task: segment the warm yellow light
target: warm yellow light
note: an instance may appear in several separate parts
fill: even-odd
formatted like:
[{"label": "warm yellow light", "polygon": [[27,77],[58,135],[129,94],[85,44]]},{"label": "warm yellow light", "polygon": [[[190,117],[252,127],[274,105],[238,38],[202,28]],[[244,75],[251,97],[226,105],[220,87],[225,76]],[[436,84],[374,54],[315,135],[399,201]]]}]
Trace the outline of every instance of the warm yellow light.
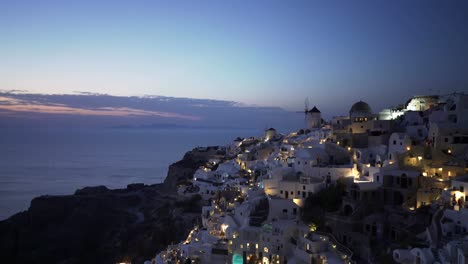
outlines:
[{"label": "warm yellow light", "polygon": [[451,171],[448,171],[448,176],[452,176],[451,173]]},{"label": "warm yellow light", "polygon": [[222,224],[221,227],[222,232],[224,232],[224,234],[229,226],[226,224]]},{"label": "warm yellow light", "polygon": [[448,151],[448,154],[450,154],[452,153],[451,149],[448,149],[447,153]]},{"label": "warm yellow light", "polygon": [[337,145],[340,145],[340,143],[341,142],[337,141]]},{"label": "warm yellow light", "polygon": [[423,172],[422,175],[426,177],[428,176],[427,172]]},{"label": "warm yellow light", "polygon": [[418,160],[421,161],[422,160],[422,156],[418,156]]},{"label": "warm yellow light", "polygon": [[439,168],[439,171],[443,171],[443,168]]},{"label": "warm yellow light", "polygon": [[316,231],[317,227],[316,225],[312,223],[312,224],[309,225],[309,231],[312,232]]},{"label": "warm yellow light", "polygon": [[347,151],[351,151],[351,147],[346,148],[349,150]]},{"label": "warm yellow light", "polygon": [[408,146],[407,148],[406,146],[406,150],[409,151],[412,149]]},{"label": "warm yellow light", "polygon": [[455,194],[455,199],[457,200],[461,198],[464,198],[464,193],[463,193],[459,191],[455,191],[454,196]]},{"label": "warm yellow light", "polygon": [[264,247],[264,252],[267,253],[268,253],[268,248],[266,247]]},{"label": "warm yellow light", "polygon": [[258,249],[258,244],[255,244],[255,248]]},{"label": "warm yellow light", "polygon": [[293,201],[297,206],[302,207],[303,203],[302,199],[294,198]]}]

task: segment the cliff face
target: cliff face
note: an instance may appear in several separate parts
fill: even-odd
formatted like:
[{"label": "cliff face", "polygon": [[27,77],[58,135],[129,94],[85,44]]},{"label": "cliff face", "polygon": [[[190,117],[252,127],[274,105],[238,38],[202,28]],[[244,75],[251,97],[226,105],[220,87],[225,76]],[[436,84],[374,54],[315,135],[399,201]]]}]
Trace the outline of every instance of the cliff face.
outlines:
[{"label": "cliff face", "polygon": [[176,191],[176,185],[178,181],[182,181],[187,179],[191,179],[196,170],[202,165],[206,163],[209,159],[214,158],[224,158],[224,153],[217,147],[209,147],[196,149],[190,151],[185,154],[183,159],[169,166],[168,174],[164,182],[164,189],[170,192]]},{"label": "cliff face", "polygon": [[156,253],[171,243],[177,243],[186,238],[189,231],[199,220],[202,205],[197,200],[178,202],[174,191],[178,180],[190,178],[204,160],[188,152],[182,160],[171,165],[164,184],[147,186],[142,184],[129,185],[126,189],[109,190],[105,187],[88,187],[77,191],[74,195],[60,196],[43,196],[33,199],[29,210],[19,213],[0,223],[0,258],[2,262],[17,263],[113,263],[127,261],[134,263],[141,263],[145,260],[153,258]]},{"label": "cliff face", "polygon": [[163,185],[166,192],[172,193],[176,192],[177,188],[176,184],[179,181],[192,178],[197,168],[203,164],[203,162],[194,160],[190,155],[186,154],[183,159],[177,162],[170,165],[168,170],[168,174],[164,181]]}]

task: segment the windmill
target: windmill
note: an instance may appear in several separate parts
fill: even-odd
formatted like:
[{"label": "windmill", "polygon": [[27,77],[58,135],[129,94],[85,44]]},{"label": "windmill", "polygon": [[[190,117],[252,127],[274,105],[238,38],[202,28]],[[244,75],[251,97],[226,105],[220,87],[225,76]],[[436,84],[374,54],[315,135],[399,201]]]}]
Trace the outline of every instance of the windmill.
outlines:
[{"label": "windmill", "polygon": [[305,111],[306,113],[309,109],[309,99],[307,96],[304,101]]},{"label": "windmill", "polygon": [[304,114],[304,123],[306,129],[307,127],[307,114],[309,110],[309,99],[307,96],[304,101],[304,111],[296,111],[296,113],[300,113]]}]

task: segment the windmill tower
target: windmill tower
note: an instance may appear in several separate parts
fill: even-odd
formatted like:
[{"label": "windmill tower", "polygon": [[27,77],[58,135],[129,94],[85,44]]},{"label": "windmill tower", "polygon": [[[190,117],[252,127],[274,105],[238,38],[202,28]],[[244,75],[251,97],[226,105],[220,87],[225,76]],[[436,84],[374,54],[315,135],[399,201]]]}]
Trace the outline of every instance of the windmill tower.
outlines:
[{"label": "windmill tower", "polygon": [[315,105],[313,108],[305,112],[306,118],[307,129],[314,129],[321,128],[321,122],[322,118],[321,117],[321,113]]},{"label": "windmill tower", "polygon": [[304,102],[304,110],[303,112],[299,111],[296,113],[304,113],[304,119],[305,127],[310,130],[310,129],[314,129],[321,128],[322,122],[321,113],[316,106],[309,110],[309,99],[307,96]]}]

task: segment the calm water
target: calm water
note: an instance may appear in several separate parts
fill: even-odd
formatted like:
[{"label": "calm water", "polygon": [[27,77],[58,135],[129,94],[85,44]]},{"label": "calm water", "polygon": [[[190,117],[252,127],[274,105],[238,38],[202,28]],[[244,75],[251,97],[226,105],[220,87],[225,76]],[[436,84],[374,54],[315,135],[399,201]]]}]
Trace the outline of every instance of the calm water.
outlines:
[{"label": "calm water", "polygon": [[36,129],[32,130],[6,130],[0,131],[0,220],[8,217],[17,212],[27,209],[31,199],[37,196],[47,194],[71,194],[78,188],[89,186],[104,185],[110,188],[121,188],[130,183],[145,183],[149,184],[158,183],[164,180],[169,165],[182,158],[185,152],[197,146],[218,145],[225,145],[231,140],[238,136],[256,136],[261,134],[260,130],[194,129],[126,129],[67,130],[55,130]]}]

